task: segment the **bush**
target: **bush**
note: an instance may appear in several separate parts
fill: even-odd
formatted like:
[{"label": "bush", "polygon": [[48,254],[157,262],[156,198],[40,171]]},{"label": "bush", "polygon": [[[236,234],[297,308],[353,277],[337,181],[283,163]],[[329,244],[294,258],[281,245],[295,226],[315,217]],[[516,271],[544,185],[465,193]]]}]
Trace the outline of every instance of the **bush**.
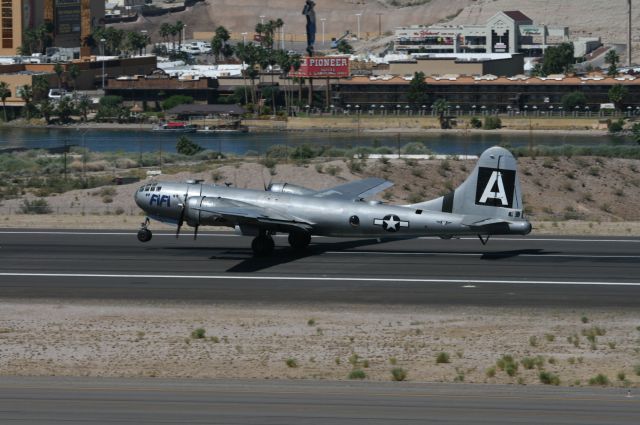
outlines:
[{"label": "bush", "polygon": [[355,369],[351,371],[348,376],[348,379],[364,379],[366,378],[366,374],[363,370],[359,369]]},{"label": "bush", "polygon": [[197,328],[191,332],[191,338],[196,339],[202,339],[206,336],[205,335],[206,332],[204,328]]},{"label": "bush", "polygon": [[293,358],[287,358],[285,362],[288,367],[291,368],[297,368],[298,366],[297,361]]},{"label": "bush", "polygon": [[556,385],[556,386],[560,384],[560,380],[558,376],[557,375],[550,372],[545,371],[541,371],[539,374],[539,378],[541,383],[548,385]]},{"label": "bush", "polygon": [[470,121],[470,126],[475,129],[479,129],[482,128],[482,121],[476,117],[472,117]]},{"label": "bush", "polygon": [[488,130],[498,129],[502,128],[501,120],[499,117],[487,116],[484,121],[483,129]]},{"label": "bush", "polygon": [[391,370],[391,372],[393,381],[403,381],[407,378],[407,373],[404,369],[400,368],[395,368]]},{"label": "bush", "polygon": [[518,364],[511,355],[503,355],[496,363],[496,365],[499,369],[504,371],[510,376],[515,376],[517,372],[518,368]]},{"label": "bush", "polygon": [[162,102],[162,107],[164,111],[171,109],[176,106],[184,104],[192,104],[194,99],[190,96],[180,95],[173,95],[168,98]]},{"label": "bush", "polygon": [[520,363],[522,364],[525,369],[530,370],[534,368],[535,367],[541,368],[544,363],[544,359],[541,355],[536,357],[526,357],[522,359]]},{"label": "bush", "polygon": [[593,386],[597,385],[604,386],[609,385],[610,382],[608,377],[603,374],[599,374],[589,379],[589,385],[593,385]]},{"label": "bush", "polygon": [[618,119],[620,120],[610,122],[608,125],[608,131],[611,133],[617,133],[623,130],[624,123],[624,119]]},{"label": "bush", "polygon": [[42,198],[38,198],[31,201],[25,199],[20,207],[21,214],[50,214],[52,211],[46,199]]},{"label": "bush", "polygon": [[179,154],[183,155],[192,156],[204,150],[201,146],[192,141],[186,136],[181,136],[178,140],[176,146],[176,150]]},{"label": "bush", "polygon": [[441,352],[437,355],[436,362],[437,364],[446,363],[450,363],[450,361],[449,354],[445,352]]}]

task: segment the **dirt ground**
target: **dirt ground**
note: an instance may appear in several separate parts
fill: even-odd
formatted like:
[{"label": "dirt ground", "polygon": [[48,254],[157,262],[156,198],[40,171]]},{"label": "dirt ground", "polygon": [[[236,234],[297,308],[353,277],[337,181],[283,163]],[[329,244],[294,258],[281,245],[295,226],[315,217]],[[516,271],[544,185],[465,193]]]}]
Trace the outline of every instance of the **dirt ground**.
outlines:
[{"label": "dirt ground", "polygon": [[[452,307],[410,307],[343,305],[324,306],[304,305],[263,306],[247,305],[185,305],[40,302],[36,303],[0,302],[0,375],[128,376],[284,379],[347,379],[352,369],[362,369],[370,380],[391,380],[391,370],[396,367],[405,369],[408,381],[539,384],[541,369],[557,375],[562,385],[586,385],[596,374],[605,374],[613,386],[637,386],[640,381],[633,368],[638,364],[640,315],[637,311],[528,309]],[[512,355],[515,361],[542,356],[539,365],[527,370],[522,362],[512,377],[495,365],[501,355]],[[595,329],[600,333],[592,344],[585,335]],[[196,339],[190,334],[198,328],[204,329],[204,338]],[[437,363],[436,358],[442,352],[447,353],[449,363]]]}]

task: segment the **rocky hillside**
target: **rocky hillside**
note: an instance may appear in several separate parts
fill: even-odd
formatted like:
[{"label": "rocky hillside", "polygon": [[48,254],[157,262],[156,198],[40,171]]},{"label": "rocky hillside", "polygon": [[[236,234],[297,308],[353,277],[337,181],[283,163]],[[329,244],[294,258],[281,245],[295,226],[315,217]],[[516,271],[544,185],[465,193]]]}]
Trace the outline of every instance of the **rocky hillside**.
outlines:
[{"label": "rocky hillside", "polygon": [[[601,36],[605,42],[624,43],[626,35],[626,12],[627,2],[623,0],[604,1],[600,0],[382,0],[323,0],[315,2],[317,19],[325,18],[325,31],[328,38],[333,34],[342,34],[346,30],[357,31],[357,13],[361,13],[360,28],[362,37],[376,37],[380,26],[383,33],[389,31],[398,26],[417,24],[429,25],[438,22],[449,22],[460,25],[482,23],[498,10],[520,10],[538,23],[569,26],[575,36]],[[195,31],[212,31],[215,26],[224,25],[236,34],[251,32],[262,14],[267,19],[284,19],[286,33],[304,35],[305,20],[301,13],[304,4],[303,0],[208,0],[184,11],[155,18],[146,18],[132,24],[120,24],[122,28],[137,29],[145,28],[157,36],[157,29],[161,23],[181,20],[187,24],[187,38]],[[633,13],[635,23],[640,20],[640,4]],[[634,31],[634,40],[640,40],[640,28]],[[321,27],[318,21],[318,42],[320,38]]]}]

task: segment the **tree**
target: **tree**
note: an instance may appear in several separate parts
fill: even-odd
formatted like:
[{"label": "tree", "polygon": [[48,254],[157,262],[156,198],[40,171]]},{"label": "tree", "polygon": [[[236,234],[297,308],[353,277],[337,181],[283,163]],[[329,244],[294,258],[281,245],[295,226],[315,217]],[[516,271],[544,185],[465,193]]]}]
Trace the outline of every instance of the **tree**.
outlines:
[{"label": "tree", "polygon": [[632,136],[635,142],[640,145],[640,123],[635,123],[632,128]]},{"label": "tree", "polygon": [[353,47],[349,44],[347,40],[343,39],[338,42],[337,47],[337,51],[342,54],[352,54],[354,51]]},{"label": "tree", "polygon": [[71,78],[73,82],[73,86],[74,90],[77,90],[77,78],[78,78],[80,74],[80,70],[77,64],[73,63],[68,67],[68,74],[70,78]]},{"label": "tree", "polygon": [[166,44],[168,44],[169,38],[171,34],[171,25],[168,23],[164,23],[160,26],[159,33],[159,34]]},{"label": "tree", "polygon": [[615,49],[610,49],[605,56],[605,63],[609,64],[607,75],[611,77],[615,77],[618,73],[617,70],[620,59],[618,54]]},{"label": "tree", "polygon": [[33,81],[33,89],[32,91],[34,100],[39,100],[48,97],[49,88],[50,88],[48,80],[43,76],[34,76]]},{"label": "tree", "polygon": [[547,75],[554,74],[566,73],[571,70],[572,65],[575,63],[574,52],[574,48],[572,43],[565,42],[557,46],[551,46],[547,48],[544,54],[543,61],[540,69],[540,73],[545,76]]},{"label": "tree", "polygon": [[191,156],[196,154],[204,150],[201,146],[192,141],[186,136],[181,136],[178,140],[176,146],[176,150],[179,154],[184,155]]},{"label": "tree", "polygon": [[176,106],[183,104],[193,104],[193,97],[189,96],[181,95],[173,95],[168,98],[162,102],[162,109],[166,111]]},{"label": "tree", "polygon": [[51,120],[51,116],[53,112],[53,106],[48,98],[43,98],[39,103],[39,109],[47,124],[49,124]]},{"label": "tree", "polygon": [[61,79],[63,72],[64,74],[64,69],[62,65],[59,63],[55,63],[54,67],[53,69],[57,77],[58,81],[58,87],[60,90],[61,86]]},{"label": "tree", "polygon": [[32,86],[28,85],[24,85],[19,87],[17,91],[18,96],[22,98],[25,103],[25,107],[26,117],[28,121],[31,117],[31,113],[33,108],[33,91]]},{"label": "tree", "polygon": [[425,74],[422,72],[415,72],[413,77],[409,85],[408,94],[407,96],[410,104],[411,104],[415,107],[419,107],[424,104],[428,102],[429,97],[427,93],[428,85],[425,80]]},{"label": "tree", "polygon": [[2,103],[3,109],[4,119],[5,123],[7,121],[6,104],[6,99],[11,96],[11,91],[7,82],[2,81],[1,83],[0,81],[0,99]]},{"label": "tree", "polygon": [[82,95],[79,100],[77,106],[77,107],[83,118],[83,121],[87,122],[88,111],[91,106],[91,101],[88,95]]},{"label": "tree", "polygon": [[178,20],[174,26],[174,29],[177,34],[178,38],[178,50],[181,50],[183,40],[182,39],[182,35],[184,27],[185,29],[185,24]]},{"label": "tree", "polygon": [[448,118],[445,115],[449,108],[449,103],[444,99],[440,98],[435,101],[433,105],[433,109],[438,115],[441,129],[450,129],[451,125]]},{"label": "tree", "polygon": [[70,122],[70,116],[74,113],[74,109],[73,105],[71,101],[68,97],[62,97],[57,105],[56,112],[59,118],[60,122],[65,123]]},{"label": "tree", "polygon": [[236,46],[236,55],[245,65],[242,72],[244,78],[249,78],[251,82],[251,99],[253,104],[256,105],[256,99],[255,78],[259,76],[259,72],[256,68],[263,54],[264,49],[260,46],[256,46],[252,44],[240,45],[240,44]]},{"label": "tree", "polygon": [[617,109],[621,109],[625,98],[627,97],[629,92],[627,87],[620,84],[616,84],[609,90],[608,95],[611,102],[614,103]]},{"label": "tree", "polygon": [[565,111],[573,111],[577,107],[584,107],[586,104],[586,96],[581,92],[574,91],[566,94],[562,97],[561,102]]},{"label": "tree", "polygon": [[227,42],[230,38],[230,34],[226,28],[222,26],[218,26],[215,31],[215,34],[211,41],[212,51],[216,59],[216,62],[219,62],[221,54],[225,56],[224,54],[225,48],[227,46]]}]

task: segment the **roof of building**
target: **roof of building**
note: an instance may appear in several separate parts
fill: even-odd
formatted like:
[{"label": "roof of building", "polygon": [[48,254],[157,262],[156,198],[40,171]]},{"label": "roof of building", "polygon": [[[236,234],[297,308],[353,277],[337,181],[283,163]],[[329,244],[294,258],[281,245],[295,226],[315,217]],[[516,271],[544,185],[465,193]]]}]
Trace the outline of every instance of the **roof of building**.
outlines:
[{"label": "roof of building", "polygon": [[212,114],[220,114],[241,115],[245,113],[245,109],[238,105],[232,104],[182,104],[168,110],[165,114],[174,115],[202,115],[204,116]]},{"label": "roof of building", "polygon": [[524,21],[532,22],[532,19],[528,17],[523,13],[520,11],[503,11],[503,13],[512,19],[517,22],[526,22]]},{"label": "roof of building", "polygon": [[[491,75],[479,76],[461,76],[454,74],[449,74],[441,76],[430,76],[425,78],[426,84],[441,85],[467,85],[471,84],[490,85],[581,85],[614,85],[618,84],[627,85],[636,85],[640,84],[640,78],[629,76],[616,77],[616,78],[601,76],[575,77],[567,77],[563,75],[556,75],[545,77],[530,77],[522,75],[511,77],[499,77]],[[397,84],[399,85],[408,84],[412,76],[403,77],[401,76],[381,75],[383,76],[359,76],[348,79],[341,79],[339,84]]]}]

